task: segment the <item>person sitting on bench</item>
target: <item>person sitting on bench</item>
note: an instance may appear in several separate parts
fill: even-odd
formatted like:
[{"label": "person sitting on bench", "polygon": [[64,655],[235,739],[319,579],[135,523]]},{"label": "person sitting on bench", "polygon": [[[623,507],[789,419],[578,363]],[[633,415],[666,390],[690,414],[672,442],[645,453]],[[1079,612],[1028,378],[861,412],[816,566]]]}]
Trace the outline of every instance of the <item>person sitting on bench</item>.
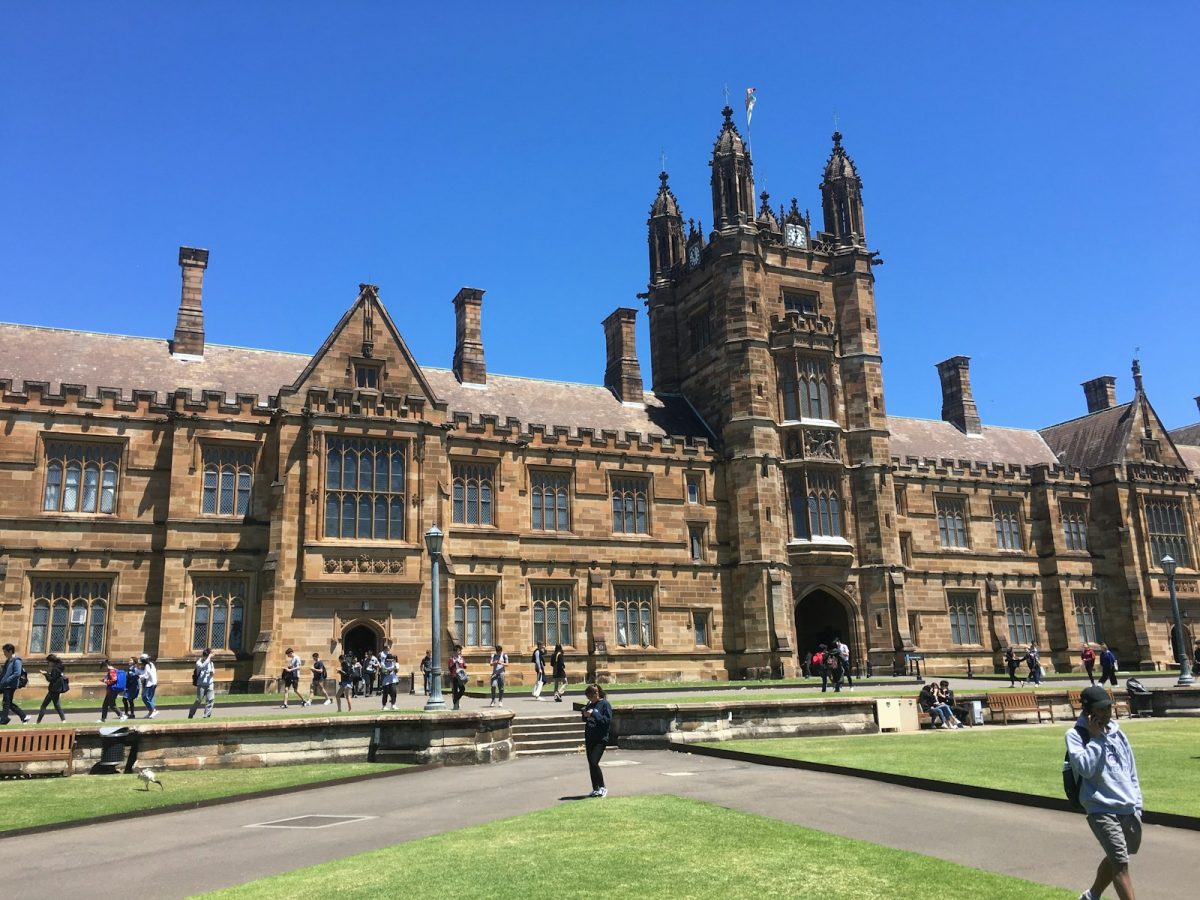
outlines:
[{"label": "person sitting on bench", "polygon": [[931,683],[924,686],[917,699],[918,705],[923,712],[929,714],[934,728],[962,728],[962,723],[958,721],[950,707],[940,701],[937,695],[935,685]]},{"label": "person sitting on bench", "polygon": [[939,701],[949,708],[962,727],[962,723],[973,725],[973,720],[968,707],[956,703],[954,693],[947,680],[941,680],[935,693]]}]

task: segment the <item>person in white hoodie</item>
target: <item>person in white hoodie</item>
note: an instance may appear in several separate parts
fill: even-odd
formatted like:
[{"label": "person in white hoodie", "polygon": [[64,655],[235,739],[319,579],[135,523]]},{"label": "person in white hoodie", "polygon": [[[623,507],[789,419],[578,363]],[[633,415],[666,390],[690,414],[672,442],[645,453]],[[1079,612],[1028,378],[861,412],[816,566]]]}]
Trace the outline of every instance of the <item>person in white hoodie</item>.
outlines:
[{"label": "person in white hoodie", "polygon": [[1074,727],[1066,733],[1066,744],[1069,763],[1079,782],[1079,800],[1087,814],[1088,823],[1106,854],[1098,867],[1093,885],[1081,894],[1080,900],[1098,900],[1111,882],[1121,900],[1134,900],[1135,896],[1129,868],[1129,856],[1138,853],[1142,837],[1143,798],[1138,778],[1133,752],[1128,740],[1112,717],[1111,701],[1106,690],[1099,686],[1092,686],[1081,691],[1082,712]]},{"label": "person in white hoodie", "polygon": [[140,657],[141,672],[139,677],[141,684],[141,691],[143,702],[148,712],[146,718],[151,719],[155,718],[157,714],[155,702],[155,696],[157,685],[157,672],[156,667],[149,654],[143,653]]}]

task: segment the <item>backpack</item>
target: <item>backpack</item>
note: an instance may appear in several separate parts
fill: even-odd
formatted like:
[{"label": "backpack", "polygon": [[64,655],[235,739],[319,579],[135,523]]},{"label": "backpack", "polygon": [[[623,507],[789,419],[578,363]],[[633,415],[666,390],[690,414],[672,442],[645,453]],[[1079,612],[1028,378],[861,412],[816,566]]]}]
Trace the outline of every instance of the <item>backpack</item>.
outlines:
[{"label": "backpack", "polygon": [[811,659],[810,667],[815,670],[819,670],[824,663],[824,654],[819,651],[813,655]]},{"label": "backpack", "polygon": [[535,650],[531,656],[531,663],[536,666],[538,663],[538,652]]},{"label": "backpack", "polygon": [[121,692],[125,690],[127,677],[125,670],[119,668],[116,672],[116,681],[111,685],[111,689],[115,692]]},{"label": "backpack", "polygon": [[68,676],[62,673],[61,678],[61,688],[60,693],[64,693],[70,690],[70,682]]},{"label": "backpack", "polygon": [[29,679],[28,678],[28,673],[23,667],[18,676],[17,685],[18,688],[24,688],[28,686]]},{"label": "backpack", "polygon": [[[1080,793],[1081,780],[1076,777],[1070,763],[1068,750],[1064,755],[1062,774],[1064,793],[1072,809],[1081,812],[1085,811],[1079,799]],[[1090,741],[1090,735],[1085,727],[1075,725],[1074,730],[1079,734],[1084,745]]]},{"label": "backpack", "polygon": [[192,681],[193,686],[198,686],[199,682],[199,666],[193,666]]}]

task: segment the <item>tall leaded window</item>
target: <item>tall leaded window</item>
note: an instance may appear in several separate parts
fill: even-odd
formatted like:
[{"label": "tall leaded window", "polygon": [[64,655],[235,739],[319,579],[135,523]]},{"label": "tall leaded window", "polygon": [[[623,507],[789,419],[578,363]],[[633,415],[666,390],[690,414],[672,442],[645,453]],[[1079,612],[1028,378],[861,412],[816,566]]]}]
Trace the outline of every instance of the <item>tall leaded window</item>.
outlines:
[{"label": "tall leaded window", "polygon": [[536,530],[557,531],[568,531],[570,527],[568,510],[570,475],[564,472],[543,471],[530,472],[530,485],[532,528]]},{"label": "tall leaded window", "polygon": [[1152,564],[1158,566],[1163,557],[1169,555],[1181,566],[1190,567],[1191,563],[1183,506],[1179,499],[1165,497],[1147,497],[1144,505],[1151,546]]},{"label": "tall leaded window", "polygon": [[1084,551],[1088,550],[1087,539],[1087,504],[1080,502],[1063,502],[1060,506],[1060,513],[1066,549],[1076,551]]},{"label": "tall leaded window", "polygon": [[1027,593],[1010,593],[1005,596],[1006,613],[1009,631],[1009,639],[1012,644],[1027,645],[1034,643],[1033,596]]},{"label": "tall leaded window", "polygon": [[689,474],[685,476],[686,498],[688,504],[699,504],[701,501],[701,486],[702,476],[694,474]]},{"label": "tall leaded window", "polygon": [[495,583],[484,581],[464,581],[456,580],[454,606],[455,634],[459,643],[466,647],[489,647],[493,645],[493,615],[495,603]]},{"label": "tall leaded window", "polygon": [[1020,505],[1019,501],[1001,500],[994,500],[993,505],[993,516],[996,535],[997,548],[1004,550],[1023,550],[1023,543],[1021,533],[1021,524]]},{"label": "tall leaded window", "polygon": [[254,448],[239,448],[215,445],[203,447],[203,471],[202,512],[207,514],[244,516],[248,514],[255,452]]},{"label": "tall leaded window", "polygon": [[1098,643],[1102,640],[1099,625],[1100,620],[1099,615],[1097,596],[1092,593],[1076,593],[1074,597],[1074,609],[1079,639],[1082,643]]},{"label": "tall leaded window", "polygon": [[652,613],[653,587],[639,586],[617,585],[615,589],[615,608],[617,643],[621,646],[650,646],[653,642]]},{"label": "tall leaded window", "polygon": [[325,538],[381,540],[404,540],[405,460],[405,444],[399,441],[331,436],[326,437],[325,504]]},{"label": "tall leaded window", "polygon": [[493,486],[495,472],[495,466],[491,464],[477,463],[453,463],[452,468],[453,486],[452,502],[453,522],[457,524],[480,525],[494,525]]},{"label": "tall leaded window", "polygon": [[117,444],[47,441],[45,445],[46,459],[46,477],[42,510],[51,512],[114,513],[118,482],[119,461],[121,449]]},{"label": "tall leaded window", "polygon": [[779,365],[779,386],[782,403],[784,420],[798,420],[800,416],[800,399],[798,382],[793,359],[789,357]]},{"label": "tall leaded window", "polygon": [[803,418],[832,420],[832,413],[829,366],[826,361],[810,357],[799,357],[798,362],[801,414]]},{"label": "tall leaded window", "polygon": [[809,470],[802,472],[795,472],[788,481],[794,538],[803,540],[825,537],[841,537],[843,533],[840,498],[840,476],[835,472],[816,470]]},{"label": "tall leaded window", "polygon": [[978,626],[976,611],[976,594],[964,593],[950,593],[948,601],[951,636],[951,643],[955,645],[973,645],[979,643]]},{"label": "tall leaded window", "polygon": [[107,580],[67,579],[40,579],[33,582],[33,616],[29,647],[31,653],[78,653],[99,654],[104,652],[111,582]]},{"label": "tall leaded window", "polygon": [[693,610],[692,615],[692,621],[694,636],[694,641],[696,646],[709,646],[710,642],[709,635],[709,613],[705,610]]},{"label": "tall leaded window", "polygon": [[614,533],[648,534],[647,508],[648,504],[648,482],[646,478],[638,477],[613,477],[611,483],[612,496],[613,528]]},{"label": "tall leaded window", "polygon": [[192,635],[192,650],[201,650],[208,646],[215,650],[239,651],[243,648],[246,598],[246,581],[239,579],[213,578],[195,579],[195,602]]},{"label": "tall leaded window", "polygon": [[966,499],[961,497],[937,497],[935,501],[940,542],[942,547],[965,548],[969,547],[967,532],[968,512]]},{"label": "tall leaded window", "polygon": [[573,644],[571,625],[571,614],[573,590],[572,585],[561,584],[557,585],[536,585],[532,586],[533,636],[534,642],[542,641],[551,646],[556,644],[569,645]]}]

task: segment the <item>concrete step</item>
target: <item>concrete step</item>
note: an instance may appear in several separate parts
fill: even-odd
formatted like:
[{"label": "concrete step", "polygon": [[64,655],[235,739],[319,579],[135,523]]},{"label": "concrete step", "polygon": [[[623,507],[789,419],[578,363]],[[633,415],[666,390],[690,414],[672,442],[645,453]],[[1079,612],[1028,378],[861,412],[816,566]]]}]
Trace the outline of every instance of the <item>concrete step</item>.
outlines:
[{"label": "concrete step", "polygon": [[544,757],[548,756],[581,754],[584,749],[582,742],[574,746],[563,748],[515,748],[514,755],[520,757]]},{"label": "concrete step", "polygon": [[583,745],[582,738],[568,736],[554,739],[544,739],[533,741],[514,738],[513,743],[514,747],[520,749],[550,749],[560,747],[567,747],[574,748]]},{"label": "concrete step", "polygon": [[522,730],[512,729],[512,736],[514,740],[528,741],[563,739],[568,738],[584,740],[584,729],[571,729],[550,729]]}]

